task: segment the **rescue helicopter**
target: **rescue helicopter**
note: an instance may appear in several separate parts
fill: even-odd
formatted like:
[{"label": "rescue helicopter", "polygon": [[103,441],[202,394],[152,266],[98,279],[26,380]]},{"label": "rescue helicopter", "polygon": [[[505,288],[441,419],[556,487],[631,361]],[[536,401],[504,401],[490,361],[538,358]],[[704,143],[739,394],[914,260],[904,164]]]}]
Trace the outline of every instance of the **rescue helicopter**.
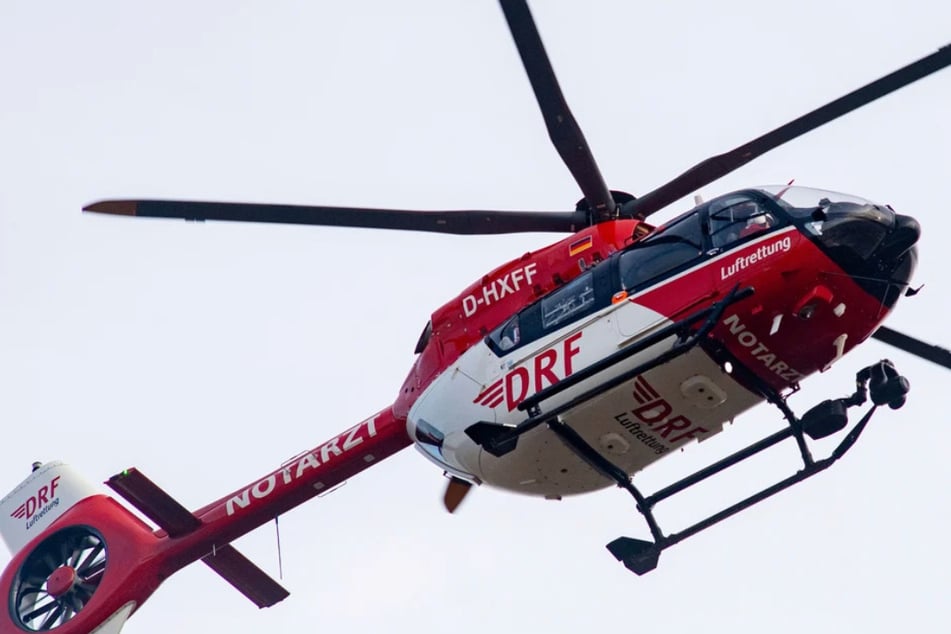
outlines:
[{"label": "rescue helicopter", "polygon": [[[724,154],[710,158],[640,197],[609,189],[563,96],[525,0],[499,0],[553,143],[584,195],[572,211],[424,211],[161,200],[103,200],[84,207],[88,212],[177,219],[282,223],[439,232],[465,235],[540,232],[566,234],[560,240],[495,268],[432,313],[415,346],[415,360],[393,403],[316,447],[303,452],[262,477],[198,509],[190,511],[135,467],[109,478],[108,486],[155,525],[146,523],[113,498],[99,493],[63,462],[42,463],[0,503],[0,533],[14,556],[0,578],[7,607],[0,615],[0,634],[26,631],[115,634],[166,578],[195,561],[202,561],[260,608],[286,599],[288,591],[230,545],[232,541],[405,448],[414,447],[449,477],[444,502],[451,513],[474,486],[486,485],[541,498],[558,498],[617,486],[630,493],[648,536],[618,538],[606,545],[611,555],[637,575],[653,570],[666,549],[828,468],[851,449],[879,407],[901,408],[911,385],[887,359],[857,370],[854,391],[795,414],[786,401],[804,379],[829,367],[870,337],[951,369],[951,352],[882,325],[897,301],[916,292],[911,285],[921,228],[912,216],[860,197],[788,184],[747,188],[710,199],[658,226],[649,217],[776,147],[951,64],[951,44]],[[658,504],[782,442],[795,443],[802,461],[800,470],[692,525],[672,531],[662,528],[653,511]],[[716,436],[730,422],[764,401],[777,408],[787,426],[656,491],[645,491],[635,483],[637,473],[684,446]],[[817,459],[809,442],[838,435],[842,438],[828,456]],[[868,405],[852,425],[848,411]]]}]

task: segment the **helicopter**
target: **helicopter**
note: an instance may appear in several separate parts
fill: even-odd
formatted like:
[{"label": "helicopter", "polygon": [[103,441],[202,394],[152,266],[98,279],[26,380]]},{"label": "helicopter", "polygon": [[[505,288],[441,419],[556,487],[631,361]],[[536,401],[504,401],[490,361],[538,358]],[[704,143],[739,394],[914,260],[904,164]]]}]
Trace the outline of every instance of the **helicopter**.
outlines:
[{"label": "helicopter", "polygon": [[[716,425],[762,400],[777,400],[803,377],[833,362],[872,333],[941,360],[943,352],[878,325],[907,283],[917,229],[909,218],[868,202],[830,193],[783,187],[745,190],[709,201],[662,227],[650,227],[638,200],[610,193],[618,211],[614,220],[608,199],[592,194],[581,209],[543,219],[536,211],[525,219],[491,214],[422,216],[384,213],[364,222],[392,223],[444,227],[458,220],[496,227],[518,222],[536,232],[547,221],[572,237],[489,273],[436,313],[420,338],[417,362],[396,404],[206,509],[185,513],[134,470],[120,475],[111,484],[164,530],[168,537],[140,531],[126,540],[120,511],[78,490],[72,517],[55,517],[57,532],[82,512],[107,544],[128,543],[109,550],[111,566],[121,562],[122,554],[167,545],[148,572],[160,577],[197,555],[264,605],[282,594],[222,544],[316,490],[333,487],[335,480],[407,446],[406,425],[420,450],[452,475],[450,500],[456,500],[473,482],[532,491],[546,497],[625,483],[612,466],[631,458],[621,471],[638,470],[657,455],[716,432]],[[814,274],[794,304],[776,314],[768,311],[777,280],[793,257],[798,266],[822,256],[838,222],[840,241],[866,222],[883,229],[881,251],[873,254],[875,269],[894,255],[896,268],[872,291],[816,284]],[[82,589],[59,579],[88,565],[97,575],[105,549],[95,535],[75,532],[51,536],[92,558],[53,570],[43,583],[59,601],[29,606],[30,623],[42,625],[63,605],[67,605],[49,625],[79,629],[81,618],[107,612],[115,581],[106,573],[87,604]],[[64,499],[64,482],[76,481],[51,466],[40,468],[12,511],[31,520],[55,499]],[[900,377],[886,364],[867,370],[873,398],[896,406],[905,395]],[[821,436],[843,419],[833,402],[817,414],[790,420],[790,437],[800,443],[803,433]],[[656,563],[656,554],[674,544],[669,533],[647,545],[622,542],[621,560],[637,569]],[[135,215],[161,215],[164,204],[182,217],[216,219],[212,209],[136,201]],[[526,452],[543,452],[553,471],[532,479],[503,465],[515,465]],[[670,393],[702,404],[724,399],[709,410],[725,414],[701,419],[698,414],[657,414],[676,406]],[[800,347],[804,324],[827,339],[808,351],[776,346],[778,336]],[[613,431],[593,435],[583,423],[605,415]],[[464,413],[459,419],[441,420],[439,398]],[[130,212],[129,203],[99,203],[90,210]],[[124,583],[143,602],[150,582]],[[649,253],[657,248],[676,260],[666,269]],[[658,494],[639,500],[630,482],[637,504],[647,513]],[[25,580],[35,584],[40,570],[24,564]],[[654,263],[661,268],[654,277],[637,278]],[[53,522],[54,508],[29,527]],[[450,382],[458,376],[476,377],[470,386]],[[611,362],[595,374],[584,373],[602,360]],[[681,245],[697,250],[694,255],[672,253]],[[487,458],[486,470],[465,452]],[[53,553],[50,544],[32,549],[34,553]],[[215,206],[223,218],[237,209]],[[694,303],[684,306],[668,305],[682,297]],[[446,358],[435,356],[439,349],[451,349]],[[630,356],[610,357],[618,348]],[[123,616],[124,603],[110,614]],[[688,371],[694,382],[678,381]],[[887,298],[872,305],[867,297]],[[694,286],[714,294],[705,298]]]}]

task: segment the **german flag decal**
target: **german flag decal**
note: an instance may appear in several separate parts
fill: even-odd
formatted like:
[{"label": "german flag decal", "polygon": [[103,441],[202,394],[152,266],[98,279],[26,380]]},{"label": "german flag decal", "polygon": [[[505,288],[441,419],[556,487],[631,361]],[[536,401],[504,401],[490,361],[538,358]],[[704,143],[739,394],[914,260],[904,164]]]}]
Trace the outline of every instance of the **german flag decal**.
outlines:
[{"label": "german flag decal", "polygon": [[590,235],[586,237],[574,242],[569,245],[569,257],[572,257],[581,253],[590,248],[593,244],[593,240]]}]

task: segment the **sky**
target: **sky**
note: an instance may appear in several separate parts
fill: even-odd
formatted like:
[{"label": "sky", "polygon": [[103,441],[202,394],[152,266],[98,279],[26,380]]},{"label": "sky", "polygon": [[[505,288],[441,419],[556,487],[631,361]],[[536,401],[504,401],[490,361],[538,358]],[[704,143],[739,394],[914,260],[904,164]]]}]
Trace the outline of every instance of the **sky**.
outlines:
[{"label": "sky", "polygon": [[[581,194],[552,147],[499,8],[491,0],[359,0],[343,3],[209,1],[41,3],[12,0],[0,4],[0,437],[0,482],[10,490],[27,475],[32,460],[64,459],[96,482],[135,465],[191,509],[252,482],[298,452],[312,448],[392,402],[413,360],[413,346],[430,313],[498,264],[560,238],[552,235],[465,237],[349,229],[184,222],[82,215],[82,205],[102,198],[149,197],[428,209],[572,209]],[[614,537],[648,535],[627,494],[617,488],[554,503],[479,487],[453,516],[442,510],[442,473],[410,448],[281,519],[282,582],[292,595],[276,607],[260,611],[202,565],[191,566],[166,582],[126,625],[128,634],[223,631],[239,634],[293,628],[357,632],[609,631],[732,632],[945,631],[951,622],[951,522],[947,371],[873,341],[858,348],[827,373],[809,378],[789,403],[800,412],[821,400],[851,393],[855,370],[883,357],[891,358],[913,386],[905,409],[879,413],[853,451],[832,469],[663,553],[658,569],[639,579],[603,549]],[[531,4],[562,87],[611,188],[645,193],[709,155],[725,151],[951,42],[951,8],[931,0],[672,3],[550,0]],[[750,185],[795,182],[883,201],[921,221],[919,295],[901,302],[887,325],[948,347],[946,320],[950,313],[948,179],[951,169],[951,71],[943,71],[783,147],[697,192],[706,198]],[[794,449],[778,450],[656,510],[663,529],[673,531],[796,469]],[[714,439],[653,465],[635,480],[647,490],[780,427],[779,413],[761,405]],[[267,572],[279,574],[274,526],[265,526],[236,544]],[[691,207],[683,200],[657,215],[660,221]]]}]

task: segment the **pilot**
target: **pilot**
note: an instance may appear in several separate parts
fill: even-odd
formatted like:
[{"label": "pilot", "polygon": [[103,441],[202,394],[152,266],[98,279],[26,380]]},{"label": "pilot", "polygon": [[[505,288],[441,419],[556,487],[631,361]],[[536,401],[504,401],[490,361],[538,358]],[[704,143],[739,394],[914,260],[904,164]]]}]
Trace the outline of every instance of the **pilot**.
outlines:
[{"label": "pilot", "polygon": [[746,225],[739,233],[739,237],[740,239],[765,231],[770,228],[771,224],[769,215],[762,213],[752,216],[747,219]]},{"label": "pilot", "polygon": [[502,351],[508,351],[517,345],[520,340],[520,335],[518,321],[516,320],[504,328],[500,338],[499,345]]},{"label": "pilot", "polygon": [[711,215],[711,220],[713,224],[713,246],[719,248],[728,248],[736,242],[758,233],[765,231],[775,224],[773,218],[767,213],[753,200],[743,200]]},{"label": "pilot", "polygon": [[724,225],[719,229],[715,230],[715,246],[722,247],[730,245],[753,232],[747,232],[747,225],[757,214],[758,208],[755,202],[747,200],[737,203],[715,214],[715,219]]}]

